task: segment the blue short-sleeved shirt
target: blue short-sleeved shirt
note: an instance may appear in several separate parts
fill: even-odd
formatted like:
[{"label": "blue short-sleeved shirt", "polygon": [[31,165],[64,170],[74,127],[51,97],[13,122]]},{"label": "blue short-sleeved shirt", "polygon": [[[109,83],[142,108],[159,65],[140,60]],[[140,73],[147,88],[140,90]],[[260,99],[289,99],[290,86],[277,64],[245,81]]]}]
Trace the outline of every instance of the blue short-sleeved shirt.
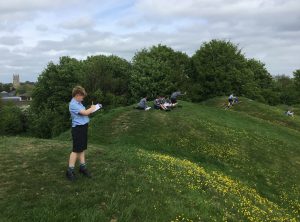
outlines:
[{"label": "blue short-sleeved shirt", "polygon": [[83,103],[76,101],[73,97],[69,104],[69,110],[71,115],[72,121],[72,127],[74,127],[78,125],[83,125],[89,122],[89,117],[87,116],[82,115],[79,113],[81,110],[85,110],[85,107],[81,104]]}]

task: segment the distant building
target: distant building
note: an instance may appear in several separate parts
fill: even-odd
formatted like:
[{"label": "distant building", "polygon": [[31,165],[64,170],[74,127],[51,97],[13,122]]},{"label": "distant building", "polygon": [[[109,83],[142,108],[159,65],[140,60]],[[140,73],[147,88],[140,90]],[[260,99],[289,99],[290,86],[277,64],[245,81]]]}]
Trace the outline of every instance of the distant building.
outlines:
[{"label": "distant building", "polygon": [[28,93],[23,93],[25,94],[21,94],[18,96],[22,98],[20,99],[23,101],[31,101],[32,99],[31,95]]},{"label": "distant building", "polygon": [[22,101],[21,97],[17,96],[12,96],[10,97],[2,97],[2,100],[6,102],[9,101],[13,101],[17,102],[18,101]]},{"label": "distant building", "polygon": [[4,91],[3,91],[1,92],[0,93],[0,97],[7,97],[8,96],[8,92]]},{"label": "distant building", "polygon": [[[29,107],[32,99],[31,94],[31,93],[26,92],[22,94],[18,95],[15,94],[17,94],[17,90],[16,89],[21,85],[19,76],[18,74],[14,74],[13,77],[13,87],[11,87],[11,91],[10,92],[4,91],[0,92],[0,99],[5,103],[12,103],[20,107],[24,108]],[[30,84],[29,82],[28,84]]]},{"label": "distant building", "polygon": [[16,92],[17,91],[5,92],[7,91],[4,91],[0,92],[0,97],[3,97],[1,98],[6,97],[11,97],[15,96]]},{"label": "distant building", "polygon": [[4,91],[0,92],[0,99],[4,102],[9,102],[18,103],[22,101],[22,98],[19,96],[14,96],[16,95],[16,91],[14,90],[15,91],[8,92]]},{"label": "distant building", "polygon": [[18,87],[20,86],[20,79],[19,74],[14,74],[13,77],[13,86],[16,90],[17,88]]}]

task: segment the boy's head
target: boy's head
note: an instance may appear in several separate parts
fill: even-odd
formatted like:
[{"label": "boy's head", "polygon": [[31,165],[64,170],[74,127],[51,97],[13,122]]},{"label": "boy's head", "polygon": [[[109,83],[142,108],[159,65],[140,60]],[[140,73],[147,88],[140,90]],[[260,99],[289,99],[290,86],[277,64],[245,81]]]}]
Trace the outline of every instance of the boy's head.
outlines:
[{"label": "boy's head", "polygon": [[85,98],[87,94],[84,88],[80,86],[77,86],[73,88],[72,93],[72,97],[76,99],[77,101],[82,102],[84,98],[84,96]]}]

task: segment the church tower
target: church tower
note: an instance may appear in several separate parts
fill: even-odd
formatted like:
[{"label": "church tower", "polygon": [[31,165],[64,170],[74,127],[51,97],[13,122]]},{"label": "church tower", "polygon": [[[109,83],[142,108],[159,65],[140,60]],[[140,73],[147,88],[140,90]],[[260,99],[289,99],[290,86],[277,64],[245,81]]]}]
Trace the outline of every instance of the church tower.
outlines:
[{"label": "church tower", "polygon": [[13,86],[15,89],[20,86],[20,81],[19,74],[13,74]]}]

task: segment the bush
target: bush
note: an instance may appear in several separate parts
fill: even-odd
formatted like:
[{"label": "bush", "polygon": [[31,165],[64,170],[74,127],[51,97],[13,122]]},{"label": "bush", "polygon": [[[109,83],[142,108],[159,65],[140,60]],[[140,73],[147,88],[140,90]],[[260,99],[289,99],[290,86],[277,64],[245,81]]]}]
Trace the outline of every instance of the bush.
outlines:
[{"label": "bush", "polygon": [[201,85],[202,91],[203,93],[200,99],[203,100],[217,96],[233,93],[238,95],[242,94],[242,86],[248,82],[251,77],[251,73],[247,69],[247,61],[245,57],[242,53],[238,46],[228,41],[218,40],[212,40],[212,41],[204,43],[200,48],[192,57],[194,72],[191,77],[192,84],[195,83]]},{"label": "bush", "polygon": [[80,84],[82,81],[82,63],[74,59],[67,57],[62,57],[57,65],[51,62],[48,65],[39,77],[33,92],[33,100],[31,104],[29,119],[30,117],[30,133],[34,136],[45,138],[50,138],[66,130],[70,125],[70,117],[68,109],[68,104],[72,97],[71,93],[74,86]]},{"label": "bush", "polygon": [[278,92],[278,95],[280,103],[283,104],[290,105],[295,104],[299,102],[297,90],[295,86],[295,79],[292,78],[288,76],[282,75],[278,76],[277,75],[274,79],[273,88],[274,92]]},{"label": "bush", "polygon": [[254,59],[247,59],[241,51],[238,46],[229,41],[217,40],[212,40],[212,41],[204,43],[196,53],[192,56],[193,68],[193,72],[191,76],[190,90],[193,101],[200,101],[217,96],[226,95],[233,93],[237,95],[242,95],[252,99],[257,99],[260,101],[265,102],[266,99],[262,93],[262,89],[269,88],[272,86],[272,78],[262,62]]},{"label": "bush", "polygon": [[40,138],[51,138],[58,135],[70,127],[70,118],[68,110],[68,103],[67,103],[63,105],[62,105],[54,110],[48,109],[43,109],[43,111],[39,113],[35,111],[30,110],[29,113],[29,120],[30,124],[29,129],[30,134]]},{"label": "bush", "polygon": [[22,112],[21,109],[16,106],[4,106],[0,111],[0,134],[9,135],[13,135],[21,133],[25,131],[26,130],[25,125],[26,127],[26,121],[25,117]]},{"label": "bush", "polygon": [[96,103],[102,103],[106,107],[110,106],[111,107],[121,106],[128,105],[129,93],[128,84],[129,86],[129,75],[131,67],[130,63],[124,59],[116,56],[108,56],[100,55],[98,56],[92,56],[87,58],[83,63],[83,68],[84,72],[82,84],[87,91],[88,95],[85,101],[87,104]]},{"label": "bush", "polygon": [[161,45],[157,45],[159,46],[154,46],[149,49],[144,49],[140,51],[134,56],[132,64],[132,68],[130,78],[130,90],[132,97],[136,100],[147,95],[151,99],[152,99],[159,95],[169,95],[173,92],[177,90],[185,91],[187,89],[188,85],[189,74],[191,69],[190,59],[187,55],[179,51],[175,51],[171,48]]}]

